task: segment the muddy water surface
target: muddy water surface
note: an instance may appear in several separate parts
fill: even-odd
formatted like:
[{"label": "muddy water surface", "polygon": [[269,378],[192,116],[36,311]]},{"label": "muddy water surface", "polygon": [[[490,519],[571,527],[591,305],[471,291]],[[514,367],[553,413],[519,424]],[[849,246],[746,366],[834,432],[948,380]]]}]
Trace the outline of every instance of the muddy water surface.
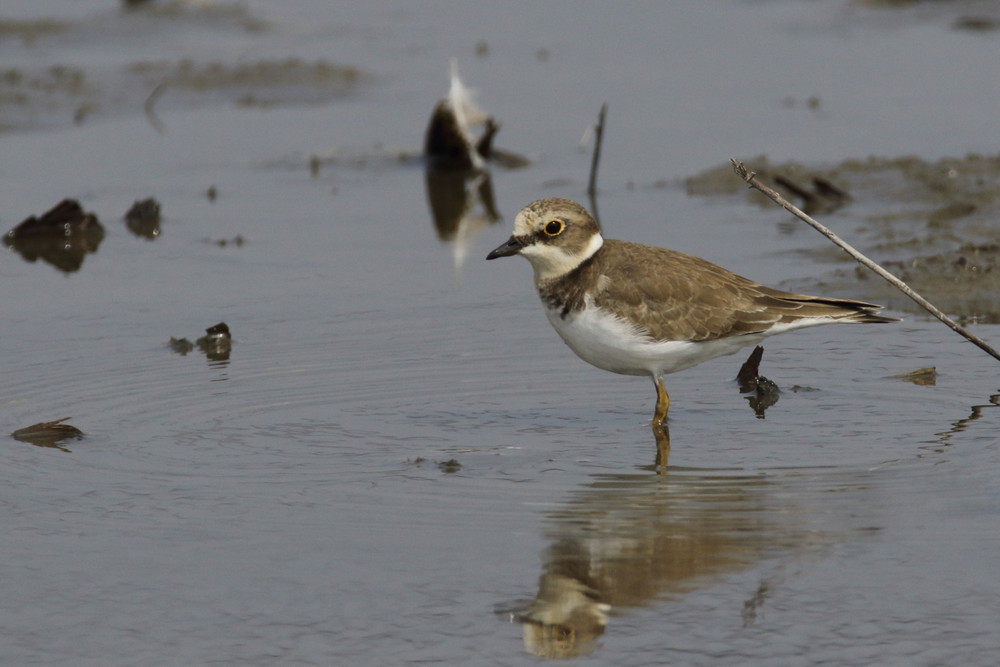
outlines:
[{"label": "muddy water surface", "polygon": [[[608,235],[691,251],[763,282],[878,301],[888,295],[832,258],[827,242],[773,208],[691,189],[691,180],[735,156],[805,166],[849,189],[851,202],[821,216],[873,257],[900,262],[939,254],[952,267],[966,246],[995,243],[995,173],[965,171],[970,152],[996,161],[999,38],[992,5],[979,3],[693,3],[630,9],[553,3],[531,8],[382,3],[160,3],[128,12],[109,2],[14,2],[0,15],[0,180],[3,232],[71,197],[99,218],[105,233],[95,244],[57,243],[49,255],[12,249],[2,255],[3,432],[65,417],[85,435],[47,448],[9,437],[5,443],[0,521],[3,558],[0,661],[7,665],[536,663],[536,655],[588,664],[996,664],[999,660],[1000,366],[943,326],[892,300],[897,326],[824,327],[767,341],[761,372],[783,389],[761,420],[732,381],[742,357],[721,358],[671,378],[671,464],[656,471],[649,425],[654,396],[648,381],[605,374],[575,359],[544,321],[522,259],[484,262],[524,203],[551,194],[584,200],[590,149],[579,144],[603,101],[611,102],[597,204]],[[469,184],[471,215],[452,227],[432,217],[433,186],[417,156],[430,110],[445,91],[450,57],[503,126],[495,143],[532,161]],[[869,171],[894,186],[869,189],[846,168],[875,154],[882,164],[952,165],[964,180],[958,202],[919,199],[889,166]],[[973,279],[938,303],[990,342],[1000,343],[987,287]],[[126,210],[148,196],[162,204],[156,227],[125,224]],[[233,331],[229,354],[201,350],[195,341],[221,320]]]}]

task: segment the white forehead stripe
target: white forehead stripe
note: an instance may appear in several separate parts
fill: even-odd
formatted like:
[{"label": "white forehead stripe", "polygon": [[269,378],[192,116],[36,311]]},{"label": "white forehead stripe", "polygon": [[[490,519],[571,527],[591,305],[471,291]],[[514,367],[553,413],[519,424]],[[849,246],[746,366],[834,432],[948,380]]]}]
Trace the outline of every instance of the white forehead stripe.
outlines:
[{"label": "white forehead stripe", "polygon": [[535,230],[528,218],[535,218],[536,216],[532,213],[526,210],[522,210],[516,217],[514,223],[514,229],[513,234],[518,237],[529,236],[533,234]]}]

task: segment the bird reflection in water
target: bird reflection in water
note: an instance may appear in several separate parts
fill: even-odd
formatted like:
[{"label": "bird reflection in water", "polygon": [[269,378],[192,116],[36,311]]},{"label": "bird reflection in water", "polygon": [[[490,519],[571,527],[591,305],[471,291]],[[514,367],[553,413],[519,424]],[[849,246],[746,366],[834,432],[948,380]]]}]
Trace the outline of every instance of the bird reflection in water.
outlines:
[{"label": "bird reflection in water", "polygon": [[549,547],[544,551],[542,572],[533,601],[499,610],[521,623],[525,650],[543,658],[569,658],[593,653],[614,612],[672,599],[716,584],[728,575],[757,567],[762,569],[761,584],[733,599],[733,615],[748,626],[783,578],[781,564],[793,559],[798,566],[809,552],[821,557],[834,544],[870,533],[870,526],[831,526],[820,522],[830,520],[829,491],[850,488],[853,493],[840,495],[858,503],[871,501],[868,485],[852,476],[848,482],[794,473],[771,476],[735,476],[673,469],[664,475],[600,475],[547,517]]}]

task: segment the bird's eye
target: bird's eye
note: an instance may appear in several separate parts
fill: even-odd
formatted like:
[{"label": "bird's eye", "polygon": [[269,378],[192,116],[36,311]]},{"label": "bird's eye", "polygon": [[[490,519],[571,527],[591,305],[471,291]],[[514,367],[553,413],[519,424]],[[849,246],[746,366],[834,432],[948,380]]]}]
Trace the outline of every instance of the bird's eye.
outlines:
[{"label": "bird's eye", "polygon": [[556,236],[564,230],[565,224],[560,220],[554,219],[546,223],[543,231],[547,236],[552,237]]}]

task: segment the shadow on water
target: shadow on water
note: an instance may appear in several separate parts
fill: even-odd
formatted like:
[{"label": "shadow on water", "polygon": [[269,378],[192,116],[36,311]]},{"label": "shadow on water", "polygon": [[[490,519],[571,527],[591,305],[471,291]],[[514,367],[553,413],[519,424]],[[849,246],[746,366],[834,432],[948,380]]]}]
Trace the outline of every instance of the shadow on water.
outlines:
[{"label": "shadow on water", "polygon": [[836,544],[875,534],[871,525],[839,525],[840,520],[853,514],[847,511],[830,514],[830,498],[866,503],[876,488],[866,473],[795,471],[753,476],[708,470],[669,468],[665,474],[599,474],[558,508],[547,513],[545,535],[550,545],[544,552],[542,570],[535,599],[500,610],[521,624],[526,651],[544,658],[567,658],[592,653],[615,614],[707,588],[728,576],[769,563],[757,586],[732,599],[732,614],[749,627],[773,590],[781,584],[784,565],[811,556],[820,557]]}]

